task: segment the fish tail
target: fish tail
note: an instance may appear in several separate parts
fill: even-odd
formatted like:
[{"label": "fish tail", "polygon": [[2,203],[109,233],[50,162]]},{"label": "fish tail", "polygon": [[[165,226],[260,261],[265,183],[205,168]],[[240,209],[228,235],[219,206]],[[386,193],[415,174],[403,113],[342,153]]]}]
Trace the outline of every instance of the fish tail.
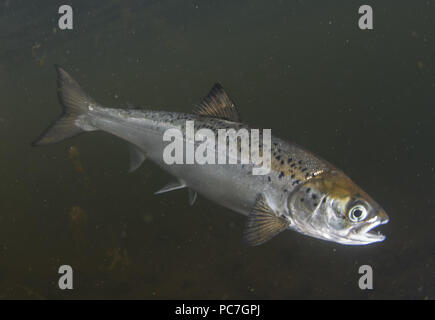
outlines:
[{"label": "fish tail", "polygon": [[85,116],[92,107],[97,105],[95,101],[87,95],[77,82],[63,69],[59,66],[55,65],[57,73],[57,87],[58,97],[63,110],[61,116],[48,127],[32,144],[35,146],[50,144],[58,142],[76,135],[84,131],[97,130],[91,126],[86,124]]}]

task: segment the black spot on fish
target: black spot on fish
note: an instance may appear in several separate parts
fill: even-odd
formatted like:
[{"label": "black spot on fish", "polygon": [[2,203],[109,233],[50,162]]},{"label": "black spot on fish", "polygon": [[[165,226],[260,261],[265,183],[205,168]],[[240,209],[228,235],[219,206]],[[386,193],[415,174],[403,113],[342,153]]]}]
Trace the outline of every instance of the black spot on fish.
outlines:
[{"label": "black spot on fish", "polygon": [[307,188],[306,191],[308,194],[311,190],[311,188]]},{"label": "black spot on fish", "polygon": [[302,160],[300,160],[299,159],[298,164],[302,164]]},{"label": "black spot on fish", "polygon": [[271,182],[271,178],[272,177],[268,176],[268,181]]},{"label": "black spot on fish", "polygon": [[311,196],[314,201],[317,197],[317,195],[316,194],[312,194],[312,196]]},{"label": "black spot on fish", "polygon": [[316,207],[317,207],[318,203],[316,203],[312,204]]},{"label": "black spot on fish", "polygon": [[302,169],[302,172],[306,171],[308,169],[306,167]]},{"label": "black spot on fish", "polygon": [[305,178],[308,178],[310,174],[308,173],[306,173],[305,176]]},{"label": "black spot on fish", "polygon": [[291,184],[293,185],[297,184],[301,181],[300,180],[296,180]]},{"label": "black spot on fish", "polygon": [[284,164],[284,160],[281,160],[280,164],[283,165]]},{"label": "black spot on fish", "polygon": [[326,197],[324,197],[322,201],[322,203],[325,203],[326,201]]},{"label": "black spot on fish", "polygon": [[293,168],[297,165],[293,163],[291,166],[291,168]]},{"label": "black spot on fish", "polygon": [[279,179],[282,179],[284,176],[284,172],[280,172],[279,177]]},{"label": "black spot on fish", "polygon": [[282,190],[287,193],[289,191],[286,189]]},{"label": "black spot on fish", "polygon": [[279,161],[281,158],[281,156],[276,156],[276,159]]},{"label": "black spot on fish", "polygon": [[291,179],[294,179],[295,178],[295,174],[292,174],[291,177]]},{"label": "black spot on fish", "polygon": [[292,158],[288,158],[287,161],[289,163],[291,163],[293,159]]},{"label": "black spot on fish", "polygon": [[301,198],[300,201],[303,202],[304,200],[304,198]]}]

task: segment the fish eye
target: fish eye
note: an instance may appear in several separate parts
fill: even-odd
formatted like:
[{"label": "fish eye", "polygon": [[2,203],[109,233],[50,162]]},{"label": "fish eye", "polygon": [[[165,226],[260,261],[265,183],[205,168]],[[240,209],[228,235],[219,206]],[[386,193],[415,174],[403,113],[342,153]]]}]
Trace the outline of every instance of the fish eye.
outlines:
[{"label": "fish eye", "polygon": [[358,222],[364,220],[367,216],[368,213],[366,208],[364,206],[360,205],[356,205],[350,209],[349,213],[349,217],[352,222]]}]

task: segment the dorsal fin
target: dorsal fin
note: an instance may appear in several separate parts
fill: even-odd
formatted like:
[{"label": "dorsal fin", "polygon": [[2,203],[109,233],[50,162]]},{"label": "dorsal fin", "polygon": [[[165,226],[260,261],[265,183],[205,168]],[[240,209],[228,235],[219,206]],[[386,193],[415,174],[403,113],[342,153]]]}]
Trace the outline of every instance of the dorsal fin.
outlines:
[{"label": "dorsal fin", "polygon": [[212,88],[208,94],[208,95],[203,98],[195,111],[196,114],[202,115],[206,116],[219,118],[235,122],[240,122],[240,118],[237,111],[236,106],[226,93],[223,88],[218,82]]}]

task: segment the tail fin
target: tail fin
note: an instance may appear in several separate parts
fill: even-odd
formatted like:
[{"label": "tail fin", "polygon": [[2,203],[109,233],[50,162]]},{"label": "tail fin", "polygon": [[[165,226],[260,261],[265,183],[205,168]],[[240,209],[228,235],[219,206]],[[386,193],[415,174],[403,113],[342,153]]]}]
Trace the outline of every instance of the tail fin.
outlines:
[{"label": "tail fin", "polygon": [[95,101],[87,95],[76,81],[64,70],[59,66],[55,65],[57,73],[57,87],[58,97],[63,109],[61,116],[45,130],[37,140],[31,144],[35,146],[44,145],[58,142],[73,136],[83,131],[75,122],[79,115],[86,113],[90,105],[96,105]]}]

